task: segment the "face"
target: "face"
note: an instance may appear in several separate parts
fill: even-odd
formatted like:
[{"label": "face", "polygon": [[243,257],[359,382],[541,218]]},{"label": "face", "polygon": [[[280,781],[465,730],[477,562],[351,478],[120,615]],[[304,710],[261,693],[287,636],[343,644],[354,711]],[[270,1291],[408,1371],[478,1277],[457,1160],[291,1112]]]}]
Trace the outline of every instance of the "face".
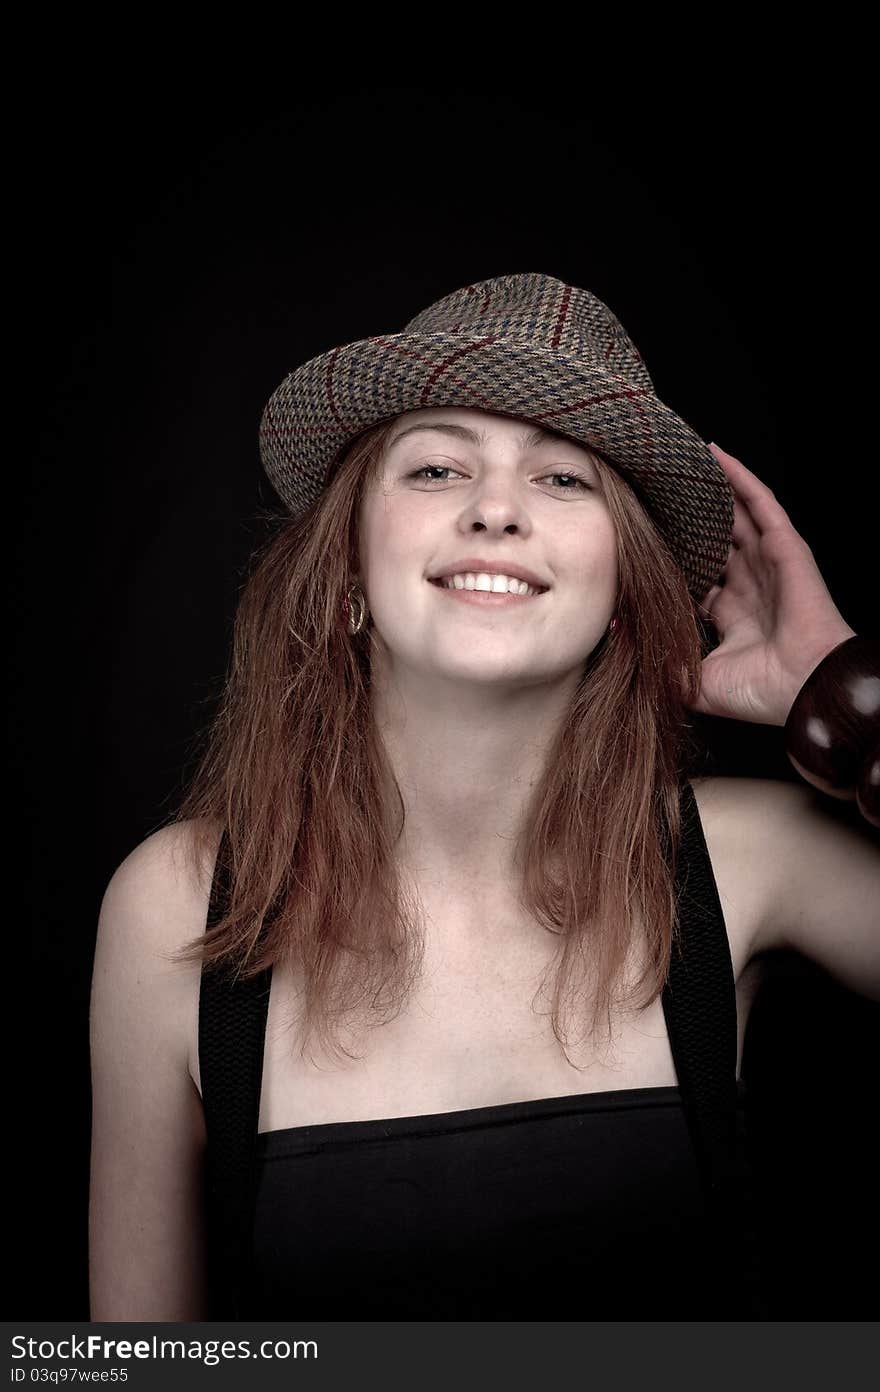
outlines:
[{"label": "face", "polygon": [[[374,640],[384,645],[393,668],[404,667],[432,677],[488,683],[535,684],[581,672],[586,659],[604,635],[613,613],[618,580],[616,535],[590,451],[557,435],[534,441],[535,427],[524,421],[462,407],[422,408],[396,418],[377,479],[365,491],[359,514],[360,579],[374,623]],[[520,577],[531,585],[528,593],[502,593],[500,576]]]}]

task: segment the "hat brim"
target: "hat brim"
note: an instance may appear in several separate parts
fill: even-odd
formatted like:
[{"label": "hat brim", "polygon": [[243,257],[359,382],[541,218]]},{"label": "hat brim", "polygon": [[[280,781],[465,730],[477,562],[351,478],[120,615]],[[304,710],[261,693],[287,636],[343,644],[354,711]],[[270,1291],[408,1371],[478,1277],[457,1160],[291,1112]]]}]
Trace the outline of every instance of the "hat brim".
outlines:
[{"label": "hat brim", "polygon": [[399,333],[378,336],[329,350],[298,367],[277,388],[264,409],[260,426],[260,447],[264,470],[286,506],[297,514],[316,501],[339,454],[365,429],[406,412],[436,406],[457,406],[517,416],[596,449],[633,487],[684,573],[691,595],[699,602],[716,581],[728,558],[733,524],[733,493],[725,474],[701,437],[648,387],[558,351],[499,337],[462,339],[462,334]]}]

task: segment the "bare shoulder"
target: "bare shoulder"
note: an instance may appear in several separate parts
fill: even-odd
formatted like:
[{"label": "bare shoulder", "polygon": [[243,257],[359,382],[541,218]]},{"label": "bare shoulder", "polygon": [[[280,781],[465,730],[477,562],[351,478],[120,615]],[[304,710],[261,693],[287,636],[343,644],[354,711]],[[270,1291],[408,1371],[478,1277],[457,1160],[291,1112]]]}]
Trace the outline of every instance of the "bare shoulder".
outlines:
[{"label": "bare shoulder", "polygon": [[148,930],[156,948],[173,950],[203,930],[205,924],[197,922],[202,909],[207,909],[212,874],[220,839],[220,826],[203,824],[198,824],[185,821],[168,825],[149,835],[130,852],[115,870],[105,891],[105,904],[108,900],[125,908],[122,919],[133,931]]},{"label": "bare shoulder", "polygon": [[[150,834],[137,844],[114,871],[111,884],[120,879],[132,884],[143,878],[151,889],[166,889],[171,894],[185,892],[193,888],[207,871],[210,880],[211,863],[219,846],[220,826],[216,823],[182,821],[169,824]],[[196,830],[204,834],[210,852],[196,864]]]},{"label": "bare shoulder", "polygon": [[713,849],[710,840],[730,851],[747,846],[786,823],[794,823],[806,816],[814,794],[805,786],[770,779],[712,776],[691,779],[691,785],[697,802],[701,820],[711,854]]},{"label": "bare shoulder", "polygon": [[189,1058],[192,1010],[196,1008],[200,963],[177,960],[180,950],[204,932],[213,865],[220,839],[220,828],[203,827],[208,847],[199,854],[194,822],[180,822],[161,828],[136,845],[115,870],[107,886],[101,908],[98,949],[105,959],[125,953],[144,975],[144,984],[155,990],[155,999],[171,1034],[176,1034],[185,1058]]},{"label": "bare shoulder", "polygon": [[876,928],[876,904],[880,895],[880,848],[876,833],[846,806],[841,806],[805,784],[766,779],[713,777],[691,780],[724,911],[730,902],[743,922],[742,930],[748,937],[748,957],[776,948],[793,949],[812,959],[853,990],[874,996],[880,983],[880,936]]}]

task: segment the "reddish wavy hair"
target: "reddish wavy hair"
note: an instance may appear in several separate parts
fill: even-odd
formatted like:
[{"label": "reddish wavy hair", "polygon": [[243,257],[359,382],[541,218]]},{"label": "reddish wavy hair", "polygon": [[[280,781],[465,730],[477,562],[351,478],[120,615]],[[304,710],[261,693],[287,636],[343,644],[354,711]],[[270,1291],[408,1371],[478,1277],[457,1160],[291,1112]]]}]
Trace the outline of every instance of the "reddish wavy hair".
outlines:
[{"label": "reddish wavy hair", "polygon": [[[393,419],[363,433],[345,453],[317,502],[298,518],[277,517],[269,539],[255,551],[235,617],[231,664],[213,719],[201,737],[197,766],[170,821],[187,824],[186,854],[207,892],[222,828],[226,828],[231,897],[222,919],[175,955],[244,977],[284,962],[304,984],[300,1051],[314,1035],[328,1051],[353,1057],[338,1035],[346,1016],[377,1025],[399,1013],[420,973],[424,940],[420,909],[398,881],[393,852],[406,816],[404,802],[371,714],[369,629],[352,640],[343,623],[343,599],[357,569],[357,516],[363,489],[379,475]],[[515,863],[522,866],[521,902],[543,928],[557,936],[551,1018],[554,1035],[566,1051],[565,1019],[582,1029],[581,1038],[610,1038],[613,1009],[642,1009],[658,998],[666,978],[675,929],[674,874],[679,841],[679,785],[698,751],[687,706],[698,690],[702,644],[697,614],[681,572],[628,483],[592,451],[617,535],[619,560],[618,627],[589,657],[524,816]],[[627,978],[627,962],[634,946],[640,970]]]}]

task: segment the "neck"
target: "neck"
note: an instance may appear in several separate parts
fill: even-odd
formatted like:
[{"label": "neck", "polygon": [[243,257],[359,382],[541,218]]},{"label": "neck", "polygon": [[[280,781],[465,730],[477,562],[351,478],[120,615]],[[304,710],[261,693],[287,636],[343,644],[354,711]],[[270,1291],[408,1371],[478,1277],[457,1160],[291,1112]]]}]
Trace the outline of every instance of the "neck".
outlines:
[{"label": "neck", "polygon": [[451,893],[499,894],[519,881],[515,854],[517,839],[550,745],[569,706],[580,673],[574,672],[544,684],[512,687],[499,683],[466,683],[408,671],[389,673],[381,661],[372,663],[371,686],[374,717],[403,798],[406,816],[397,851],[399,864],[420,884]]}]

